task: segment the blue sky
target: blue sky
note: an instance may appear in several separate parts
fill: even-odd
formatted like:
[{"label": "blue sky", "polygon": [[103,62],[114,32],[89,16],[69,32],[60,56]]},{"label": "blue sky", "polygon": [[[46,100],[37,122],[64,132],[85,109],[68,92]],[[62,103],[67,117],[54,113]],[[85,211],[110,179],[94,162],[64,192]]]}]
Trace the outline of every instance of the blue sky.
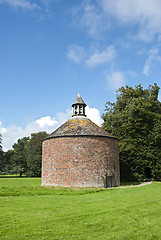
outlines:
[{"label": "blue sky", "polygon": [[75,100],[79,92],[88,106],[87,111],[87,116],[98,124],[102,124],[100,116],[103,112],[106,101],[115,101],[115,92],[119,87],[127,85],[134,86],[141,83],[144,88],[157,83],[161,88],[161,0],[84,0],[10,0],[0,0],[0,79],[1,89],[0,114],[0,132],[2,136],[4,150],[10,149],[16,140],[24,136],[28,136],[33,132],[44,130],[51,132],[71,116],[71,105]]}]

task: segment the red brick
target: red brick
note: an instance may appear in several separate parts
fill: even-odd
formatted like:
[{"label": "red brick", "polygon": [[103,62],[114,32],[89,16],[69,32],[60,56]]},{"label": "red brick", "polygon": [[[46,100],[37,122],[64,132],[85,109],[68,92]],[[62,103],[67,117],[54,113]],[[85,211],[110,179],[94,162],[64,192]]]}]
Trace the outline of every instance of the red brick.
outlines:
[{"label": "red brick", "polygon": [[113,178],[113,186],[117,186],[120,185],[120,170],[119,165],[118,144],[117,139],[108,137],[88,136],[76,136],[74,137],[58,137],[47,139],[43,141],[42,152],[42,185],[59,186],[69,187],[73,186],[82,187],[105,187],[106,178],[110,176]]}]

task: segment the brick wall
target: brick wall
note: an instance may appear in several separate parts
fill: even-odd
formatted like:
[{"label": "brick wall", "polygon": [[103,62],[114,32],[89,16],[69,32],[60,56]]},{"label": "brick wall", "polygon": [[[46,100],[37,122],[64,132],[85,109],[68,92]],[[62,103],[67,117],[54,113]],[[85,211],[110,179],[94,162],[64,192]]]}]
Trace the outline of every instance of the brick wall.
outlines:
[{"label": "brick wall", "polygon": [[117,187],[120,183],[120,170],[119,166],[118,145],[117,140],[113,138],[103,137],[87,137],[83,136],[81,137],[60,137],[48,139],[43,141],[42,152],[42,185],[57,186],[62,186],[69,187],[67,186],[88,187],[105,187],[107,180],[106,180],[108,176],[112,176],[113,180],[113,185]]}]

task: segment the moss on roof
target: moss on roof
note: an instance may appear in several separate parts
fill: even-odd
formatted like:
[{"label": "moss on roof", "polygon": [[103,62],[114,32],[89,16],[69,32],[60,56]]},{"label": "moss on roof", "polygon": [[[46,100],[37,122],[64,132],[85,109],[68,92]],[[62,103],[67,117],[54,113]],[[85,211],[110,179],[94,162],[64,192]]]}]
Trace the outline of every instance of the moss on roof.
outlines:
[{"label": "moss on roof", "polygon": [[66,122],[57,129],[46,138],[47,139],[58,137],[79,136],[100,136],[114,138],[113,136],[104,130],[89,119],[84,117],[73,117]]}]

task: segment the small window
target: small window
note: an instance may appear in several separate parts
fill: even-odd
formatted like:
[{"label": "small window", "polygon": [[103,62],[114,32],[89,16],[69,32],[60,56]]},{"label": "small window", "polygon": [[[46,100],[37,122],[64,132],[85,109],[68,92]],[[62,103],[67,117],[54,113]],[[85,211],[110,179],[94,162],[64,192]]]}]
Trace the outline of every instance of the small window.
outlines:
[{"label": "small window", "polygon": [[75,105],[75,109],[74,113],[77,114],[77,105]]},{"label": "small window", "polygon": [[80,105],[80,114],[83,114],[83,107],[84,106]]}]

